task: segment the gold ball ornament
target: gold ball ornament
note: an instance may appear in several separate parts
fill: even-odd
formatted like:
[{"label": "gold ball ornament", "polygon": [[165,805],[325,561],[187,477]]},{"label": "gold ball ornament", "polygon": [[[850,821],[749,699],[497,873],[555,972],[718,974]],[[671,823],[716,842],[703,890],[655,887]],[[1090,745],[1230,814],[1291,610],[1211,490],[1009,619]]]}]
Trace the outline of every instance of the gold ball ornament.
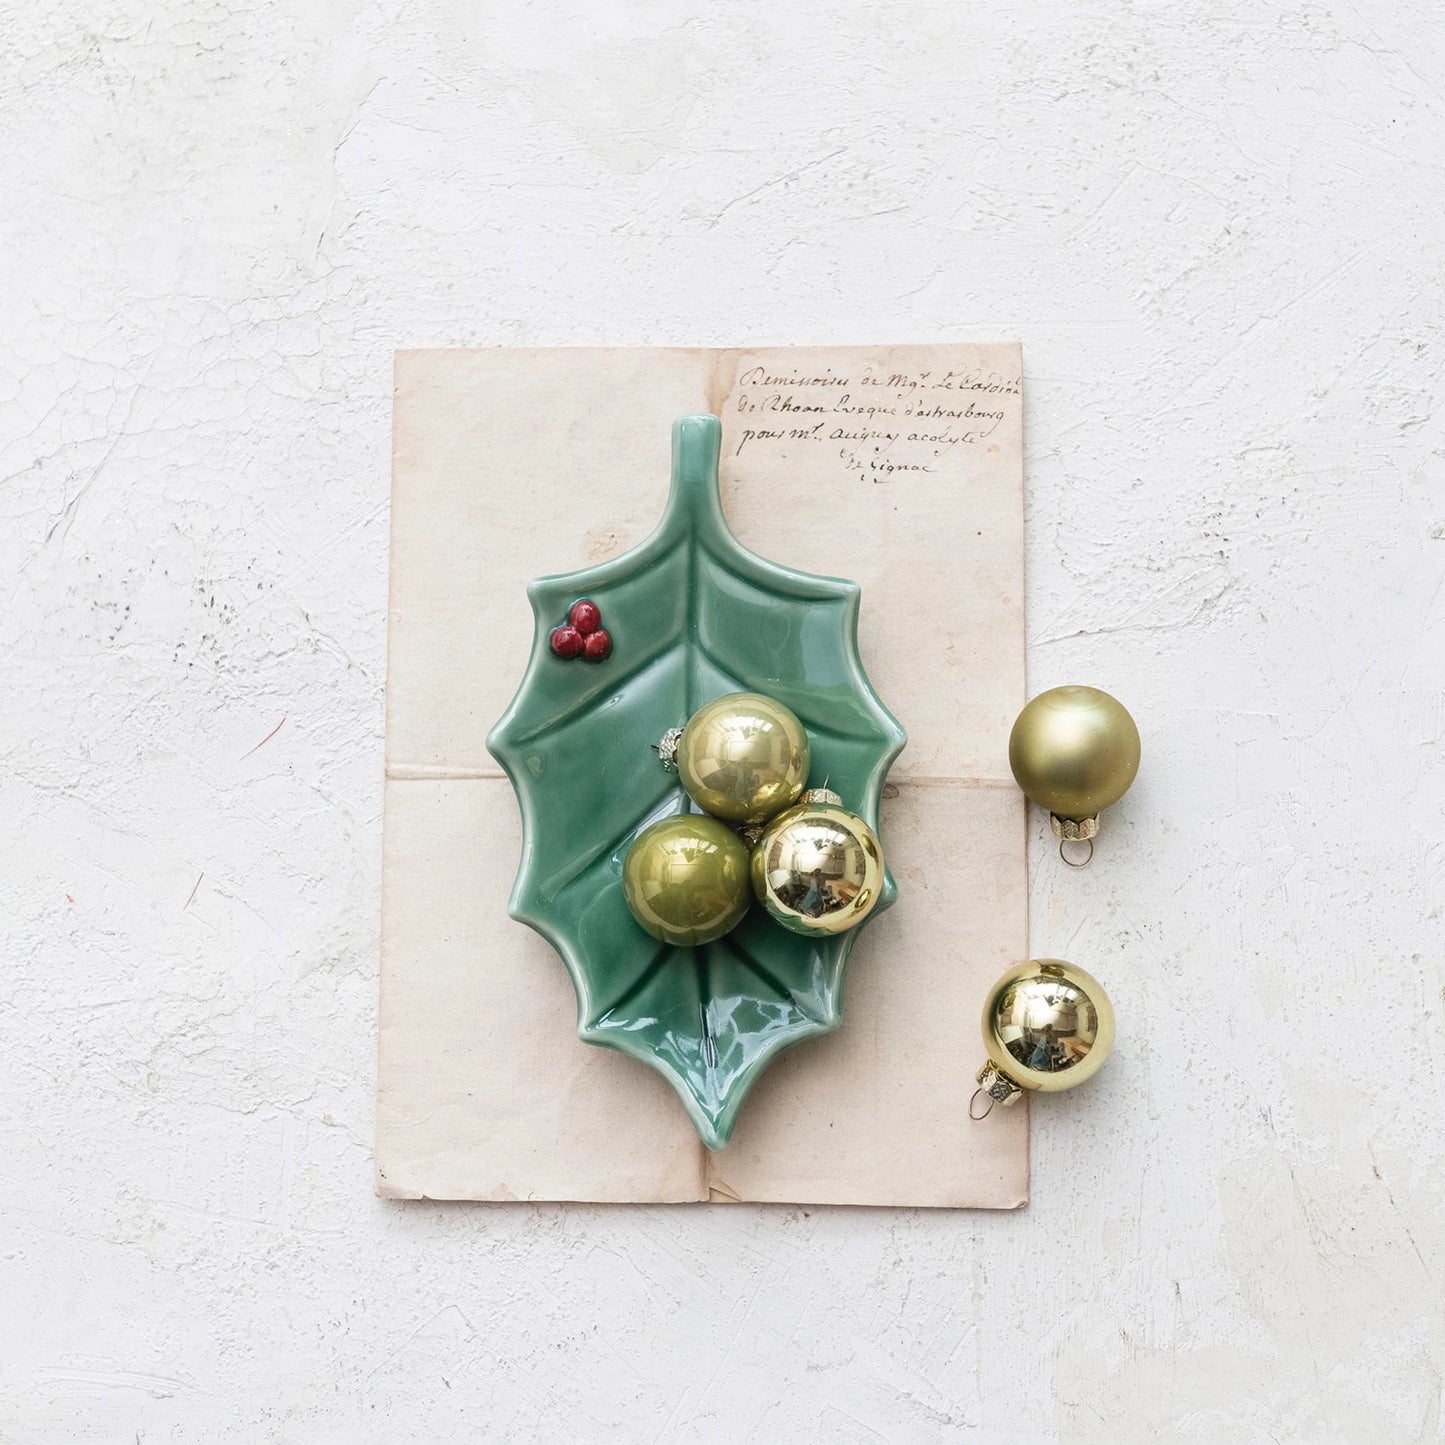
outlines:
[{"label": "gold ball ornament", "polygon": [[627,905],[640,926],[653,937],[676,947],[692,947],[711,942],[733,930],[751,906],[747,847],[724,823],[704,815],[689,813],[667,817],[647,827],[632,843],[623,862],[623,886]]},{"label": "gold ball ornament", "polygon": [[877,836],[862,818],[843,807],[841,796],[824,788],[805,792],[800,803],[771,819],[753,851],[751,865],[753,891],[772,919],[793,933],[824,938],[845,932],[861,924],[877,904],[884,878],[884,856]]},{"label": "gold ball ornament", "polygon": [[666,760],[670,741],[676,749],[673,759],[685,791],[702,811],[739,827],[761,823],[795,803],[806,785],[810,756],[809,740],[800,719],[787,707],[759,693],[726,694],[706,704],[691,716],[676,739],[664,739],[663,755]]},{"label": "gold ball ornament", "polygon": [[1049,811],[1062,856],[1065,841],[1088,841],[1090,846],[1098,830],[1098,813],[1123,797],[1137,774],[1141,753],[1139,733],[1132,717],[1120,702],[1100,689],[1086,686],[1061,686],[1042,693],[1027,704],[1014,723],[1009,742],[1009,762],[1018,785],[1032,801]]},{"label": "gold ball ornament", "polygon": [[1094,1076],[1107,1057],[1114,1039],[1114,1016],[1111,1003],[1101,984],[1083,969],[1060,959],[1041,959],[1019,964],[1003,975],[991,989],[982,1011],[982,1034],[989,1060],[976,1076],[978,1087],[969,1105],[970,1117],[982,1120],[996,1103],[1010,1106],[1025,1090],[1051,1092],[1072,1088]]}]

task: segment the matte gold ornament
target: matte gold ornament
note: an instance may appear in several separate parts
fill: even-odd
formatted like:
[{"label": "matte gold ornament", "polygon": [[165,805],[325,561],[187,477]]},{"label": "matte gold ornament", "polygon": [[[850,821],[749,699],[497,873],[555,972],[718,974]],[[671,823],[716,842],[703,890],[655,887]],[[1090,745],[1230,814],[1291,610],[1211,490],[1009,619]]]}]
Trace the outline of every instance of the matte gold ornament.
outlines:
[{"label": "matte gold ornament", "polygon": [[774,921],[793,932],[810,936],[832,936],[856,927],[870,914],[878,900],[884,876],[883,852],[877,836],[862,818],[843,807],[841,796],[824,788],[806,791],[799,804],[771,819],[751,855],[752,890]]},{"label": "matte gold ornament", "polygon": [[666,818],[649,826],[634,840],[623,862],[623,885],[626,902],[638,924],[653,937],[678,947],[698,946],[724,936],[740,922],[751,903],[747,847],[727,825],[706,815],[687,813]]},{"label": "matte gold ornament", "polygon": [[1114,1009],[1101,985],[1088,972],[1064,960],[1046,959],[1021,963],[1004,974],[990,991],[982,1011],[982,1034],[989,1060],[976,1075],[978,1086],[969,1104],[970,1117],[983,1119],[995,1104],[1014,1104],[1024,1090],[1049,1092],[1069,1089],[1091,1078],[1105,1061],[1114,1040]]},{"label": "matte gold ornament", "polygon": [[759,824],[796,802],[806,784],[810,754],[809,741],[802,723],[789,708],[759,693],[732,693],[713,700],[694,713],[677,737],[670,733],[659,748],[665,762],[673,760],[685,791],[704,812],[738,826]]},{"label": "matte gold ornament", "polygon": [[[1050,812],[1053,832],[1060,840],[1060,855],[1073,866],[1083,866],[1091,859],[1100,811],[1122,798],[1137,774],[1141,754],[1139,732],[1130,714],[1116,699],[1095,687],[1061,686],[1042,693],[1027,704],[1014,723],[1009,742],[1010,765],[1018,785],[1031,800]],[[1065,842],[1088,842],[1089,854],[1077,864],[1065,853]]]}]

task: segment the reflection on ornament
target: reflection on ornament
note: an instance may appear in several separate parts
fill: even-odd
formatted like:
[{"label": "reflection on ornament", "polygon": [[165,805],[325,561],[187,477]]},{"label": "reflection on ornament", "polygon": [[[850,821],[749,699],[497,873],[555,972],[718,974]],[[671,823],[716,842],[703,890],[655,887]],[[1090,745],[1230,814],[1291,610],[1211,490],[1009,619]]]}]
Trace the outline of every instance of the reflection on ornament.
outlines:
[{"label": "reflection on ornament", "polygon": [[878,902],[884,872],[882,849],[874,832],[862,818],[844,808],[840,796],[823,788],[805,792],[800,803],[770,820],[753,851],[751,864],[753,891],[774,921],[796,933],[813,936],[837,935],[859,925]]},{"label": "reflection on ornament", "polygon": [[672,751],[683,788],[702,811],[737,826],[764,822],[796,801],[806,782],[809,765],[809,741],[802,723],[789,708],[758,693],[734,693],[712,700],[692,715],[672,748],[662,745],[664,763]]},{"label": "reflection on ornament", "polygon": [[623,863],[623,886],[627,905],[641,927],[658,940],[680,947],[698,946],[722,937],[739,923],[750,905],[747,849],[732,830],[717,820],[703,815],[688,813],[665,818],[649,826],[632,842]]},{"label": "reflection on ornament", "polygon": [[1122,797],[1136,777],[1141,753],[1139,733],[1131,715],[1116,699],[1095,687],[1063,686],[1046,691],[1028,703],[1015,721],[1009,740],[1009,762],[1018,785],[1031,800],[1051,813],[1051,824],[1065,862],[1073,862],[1064,851],[1065,842],[1089,842],[1089,853],[1077,867],[1090,860],[1100,811]]},{"label": "reflection on ornament", "polygon": [[[976,1076],[979,1086],[970,1103],[970,1116],[984,1118],[995,1103],[1012,1105],[1024,1089],[1051,1092],[1072,1088],[1093,1076],[1108,1056],[1114,1037],[1114,1010],[1102,986],[1088,972],[1064,960],[1044,959],[1019,964],[999,978],[983,1004],[982,1030],[988,1061]],[[981,1097],[987,1101],[981,1112],[975,1110]]]}]

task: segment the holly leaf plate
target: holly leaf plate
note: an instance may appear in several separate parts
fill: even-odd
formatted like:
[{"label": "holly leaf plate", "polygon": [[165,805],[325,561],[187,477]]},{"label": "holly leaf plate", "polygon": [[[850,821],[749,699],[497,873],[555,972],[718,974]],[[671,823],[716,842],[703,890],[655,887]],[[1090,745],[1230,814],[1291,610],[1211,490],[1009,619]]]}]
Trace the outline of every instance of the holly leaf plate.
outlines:
[{"label": "holly leaf plate", "polygon": [[[556,947],[576,986],[579,1037],[626,1053],[659,1070],[675,1088],[704,1142],[714,1150],[726,1145],[747,1092],[780,1050],[838,1027],[842,1015],[845,967],[858,929],[830,939],[808,939],[782,929],[757,905],[728,936],[703,947],[677,948],[654,941],[630,916],[621,884],[623,858],[636,835],[655,820],[693,807],[652,746],[705,702],[734,690],[762,692],[789,706],[805,724],[811,741],[811,786],[824,781],[877,830],[879,798],[889,768],[906,735],[878,698],[863,669],[856,643],[858,584],[796,571],[762,559],[741,546],[724,519],[718,485],[720,421],[701,414],[674,422],[672,488],[658,529],[634,550],[592,568],[537,580],[527,590],[537,624],[531,658],[515,698],[486,739],[514,785],[523,821],[523,844],[508,911]],[[550,634],[582,597],[596,602],[613,646],[603,662],[558,658],[550,648]],[[894,901],[897,887],[889,873],[872,918]]]}]

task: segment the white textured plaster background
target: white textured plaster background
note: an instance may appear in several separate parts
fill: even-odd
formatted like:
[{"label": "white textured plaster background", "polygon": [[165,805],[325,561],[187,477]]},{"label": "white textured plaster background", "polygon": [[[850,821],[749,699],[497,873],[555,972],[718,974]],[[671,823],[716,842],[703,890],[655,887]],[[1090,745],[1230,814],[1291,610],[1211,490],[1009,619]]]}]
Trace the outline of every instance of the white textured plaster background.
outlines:
[{"label": "white textured plaster background", "polygon": [[[1445,1263],[1441,904],[1445,896],[1445,491],[1442,487],[1445,21],[1431,0],[917,3],[261,3],[5,0],[0,63],[3,154],[0,481],[4,957],[0,987],[0,1439],[15,1441],[1387,1441],[1441,1438]],[[1036,1107],[1033,1204],[1014,1215],[767,1209],[402,1206],[370,1195],[391,352],[416,345],[913,341],[1014,336],[1027,348],[1031,687],[1097,680],[1129,701],[1145,735],[1145,767],[1086,874],[1066,873],[1034,820],[1034,953],[1071,956],[1106,979],[1121,1015],[1117,1055],[1092,1087]]]}]

